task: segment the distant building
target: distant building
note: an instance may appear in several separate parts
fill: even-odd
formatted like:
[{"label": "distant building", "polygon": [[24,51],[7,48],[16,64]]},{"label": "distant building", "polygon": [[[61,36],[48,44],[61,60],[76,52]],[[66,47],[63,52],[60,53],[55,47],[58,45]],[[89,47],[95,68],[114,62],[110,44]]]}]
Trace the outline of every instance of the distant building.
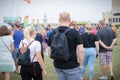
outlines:
[{"label": "distant building", "polygon": [[109,13],[108,11],[103,13],[103,20],[104,20],[106,24],[112,24],[113,25],[120,24],[120,0],[112,0],[112,9]]},{"label": "distant building", "polygon": [[45,28],[46,28],[48,24],[47,21],[46,12],[44,15],[43,24]]}]

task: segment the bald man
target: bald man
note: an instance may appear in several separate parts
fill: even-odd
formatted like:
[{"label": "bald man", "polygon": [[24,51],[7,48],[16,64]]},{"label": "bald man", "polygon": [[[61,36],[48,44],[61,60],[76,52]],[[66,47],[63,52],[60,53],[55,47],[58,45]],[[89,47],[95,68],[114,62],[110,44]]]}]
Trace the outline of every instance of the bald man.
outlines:
[{"label": "bald man", "polygon": [[[80,72],[83,63],[84,53],[83,45],[82,42],[80,34],[74,29],[72,29],[64,35],[68,36],[67,37],[69,49],[69,52],[70,56],[68,60],[66,61],[53,59],[54,61],[54,65],[58,78],[58,80],[80,80],[81,70]],[[58,31],[62,33],[62,32],[66,32],[64,31],[71,28],[69,28],[70,18],[70,14],[66,12],[62,12],[61,14],[60,12],[59,20],[60,26],[57,28],[55,30],[57,29]],[[51,48],[51,43],[53,39],[53,36],[57,33],[54,31],[53,29],[53,31],[50,36],[48,42],[48,44]]]}]

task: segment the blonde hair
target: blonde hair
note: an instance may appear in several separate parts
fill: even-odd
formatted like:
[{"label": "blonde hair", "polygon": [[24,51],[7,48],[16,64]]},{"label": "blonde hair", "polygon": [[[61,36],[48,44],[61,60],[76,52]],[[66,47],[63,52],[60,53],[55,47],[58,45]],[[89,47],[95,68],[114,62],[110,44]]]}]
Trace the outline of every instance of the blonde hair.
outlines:
[{"label": "blonde hair", "polygon": [[86,24],[85,27],[87,32],[91,32],[92,28],[92,25],[90,24]]},{"label": "blonde hair", "polygon": [[116,34],[118,32],[117,28],[113,25],[112,24],[112,29]]},{"label": "blonde hair", "polygon": [[38,23],[38,27],[39,31],[38,29],[39,33],[41,33],[41,34],[43,37],[46,36],[46,30],[39,24]]},{"label": "blonde hair", "polygon": [[31,38],[32,31],[33,32],[35,32],[34,27],[30,26],[29,26],[25,28],[24,31],[24,37],[25,39],[30,40]]}]

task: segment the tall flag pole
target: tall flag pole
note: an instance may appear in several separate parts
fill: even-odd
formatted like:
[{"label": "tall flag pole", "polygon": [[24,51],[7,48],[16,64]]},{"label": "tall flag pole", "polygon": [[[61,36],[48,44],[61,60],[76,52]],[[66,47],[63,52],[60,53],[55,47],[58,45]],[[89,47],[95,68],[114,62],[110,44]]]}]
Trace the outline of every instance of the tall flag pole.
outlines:
[{"label": "tall flag pole", "polygon": [[29,16],[28,15],[24,17],[24,27],[27,27],[28,26],[28,22]]}]

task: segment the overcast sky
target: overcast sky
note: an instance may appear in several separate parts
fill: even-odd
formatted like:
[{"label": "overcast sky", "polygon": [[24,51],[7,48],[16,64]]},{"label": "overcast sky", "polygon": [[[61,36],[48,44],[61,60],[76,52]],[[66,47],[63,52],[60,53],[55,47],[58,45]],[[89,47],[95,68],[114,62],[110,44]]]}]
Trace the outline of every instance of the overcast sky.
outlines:
[{"label": "overcast sky", "polygon": [[4,16],[10,17],[19,16],[23,17],[27,15],[29,15],[30,20],[28,21],[31,22],[31,19],[39,19],[41,23],[43,22],[44,14],[45,12],[48,20],[48,23],[54,22],[58,22],[59,13],[63,11],[66,11],[70,13],[71,17],[72,20],[81,21],[85,21],[98,22],[101,18],[102,20],[102,13],[107,11],[111,11],[112,7],[112,0],[31,0],[31,2],[32,3],[28,4],[23,0],[0,0],[0,22],[2,21]]}]

